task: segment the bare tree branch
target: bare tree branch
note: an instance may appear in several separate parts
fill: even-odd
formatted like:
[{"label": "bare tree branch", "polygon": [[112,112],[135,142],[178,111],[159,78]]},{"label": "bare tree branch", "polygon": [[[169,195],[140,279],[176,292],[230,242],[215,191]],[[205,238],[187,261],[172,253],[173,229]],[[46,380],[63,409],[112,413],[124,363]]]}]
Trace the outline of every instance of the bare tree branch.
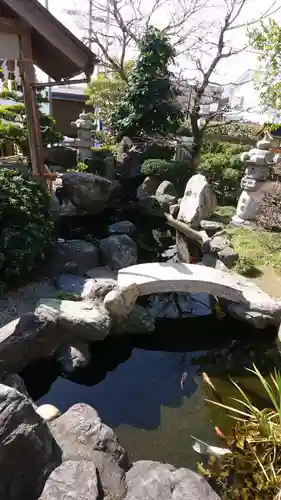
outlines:
[{"label": "bare tree branch", "polygon": [[[166,24],[160,26],[161,30],[171,38],[173,44],[180,49],[188,40],[191,34],[195,34],[198,27],[192,24],[193,20],[200,10],[207,5],[208,0],[167,0],[152,0],[150,4],[143,0],[106,0],[89,0],[91,4],[92,16],[92,31],[90,39],[94,50],[96,49],[104,67],[110,67],[119,73],[121,77],[125,78],[124,66],[128,52],[134,50],[140,41],[147,27],[152,24],[158,25],[164,12],[170,12]],[[76,17],[78,26],[84,30],[88,29],[89,21],[86,12],[73,11],[66,11]],[[83,39],[89,41],[89,34]]]},{"label": "bare tree branch", "polygon": [[[274,0],[273,2],[259,17],[252,20],[251,21],[236,25],[232,25],[229,29],[230,30],[238,29],[247,26],[251,26],[260,22],[267,17],[271,16],[276,13],[281,9],[281,6],[276,6],[278,7],[274,8],[277,2]],[[233,21],[233,24],[237,18],[237,15]]]},{"label": "bare tree branch", "polygon": [[[242,45],[238,36],[237,46],[233,46],[233,31],[257,23],[266,17],[275,13],[280,9],[278,0],[267,0],[265,8],[261,15],[256,15],[251,19],[244,20],[244,13],[251,0],[152,0],[148,2],[144,0],[90,0],[92,9],[92,27],[91,40],[93,44],[93,50],[97,50],[103,66],[118,73],[122,79],[126,81],[125,64],[137,46],[148,26],[152,24],[159,27],[169,37],[177,51],[181,61],[185,57],[194,67],[187,70],[182,68],[183,92],[182,101],[185,97],[184,93],[188,93],[188,109],[191,126],[195,142],[199,145],[206,125],[200,127],[199,122],[202,106],[207,103],[221,103],[221,94],[217,90],[229,85],[238,86],[241,82],[216,83],[219,78],[220,63],[240,54],[247,50],[247,46]],[[78,22],[85,31],[89,24],[86,13],[77,13]],[[192,85],[186,85],[188,75],[195,70],[197,75]],[[207,118],[207,122],[213,121],[218,112],[211,111]],[[227,108],[219,110],[219,113],[225,112]]]},{"label": "bare tree branch", "polygon": [[[201,109],[203,104],[215,104],[220,102],[220,98],[217,93],[218,88],[222,89],[227,85],[240,85],[240,82],[230,82],[224,85],[215,82],[218,65],[225,60],[243,53],[247,48],[247,44],[240,47],[232,47],[229,35],[234,29],[238,29],[258,22],[270,14],[277,12],[281,8],[276,5],[276,0],[273,0],[263,13],[263,14],[249,21],[239,23],[239,19],[243,16],[245,6],[249,4],[249,0],[223,0],[223,12],[219,23],[211,21],[205,34],[202,29],[193,49],[185,53],[187,59],[193,63],[197,71],[198,79],[196,83],[192,87],[192,98],[190,102],[189,117],[194,139],[199,148],[202,136],[209,123],[219,114],[226,112],[227,108],[209,112],[205,119],[205,123],[200,126]],[[208,102],[205,101],[208,94]]]}]

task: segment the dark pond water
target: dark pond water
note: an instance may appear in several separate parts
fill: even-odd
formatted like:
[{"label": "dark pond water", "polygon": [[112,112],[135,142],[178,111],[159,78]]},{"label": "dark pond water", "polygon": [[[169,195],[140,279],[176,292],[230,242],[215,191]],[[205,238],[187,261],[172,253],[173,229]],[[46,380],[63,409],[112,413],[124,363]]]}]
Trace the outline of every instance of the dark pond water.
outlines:
[{"label": "dark pond water", "polygon": [[[202,372],[206,372],[211,378],[225,402],[229,403],[229,397],[237,394],[229,380],[229,374],[245,388],[258,406],[265,407],[267,403],[260,394],[257,382],[251,374],[245,370],[245,366],[252,367],[253,361],[266,374],[280,363],[275,343],[276,332],[256,332],[247,325],[227,318],[219,322],[213,317],[200,317],[182,321],[170,320],[158,322],[155,334],[147,336],[138,336],[107,340],[93,345],[91,363],[87,368],[67,378],[54,362],[40,361],[27,369],[22,374],[30,394],[38,404],[52,403],[63,412],[76,403],[87,403],[95,408],[103,421],[114,429],[123,445],[129,453],[132,460],[149,459],[195,469],[199,456],[192,450],[192,435],[212,444],[220,445],[213,426],[218,426],[225,432],[231,428],[231,420],[227,418],[225,411],[206,402],[206,398],[213,399],[213,395],[203,381]],[[91,241],[107,236],[108,224],[121,219],[130,220],[137,225],[138,262],[166,260],[173,257],[171,233],[164,224],[135,216],[132,207],[120,217],[107,214],[94,225],[92,217],[72,220],[70,228],[68,217],[58,228],[59,236],[65,238],[85,238]],[[181,388],[181,377],[186,372],[185,382]]]},{"label": "dark pond water", "polygon": [[[245,365],[251,367],[253,360],[266,373],[280,361],[274,344],[274,335],[270,332],[259,334],[243,324],[227,320],[218,322],[213,318],[198,318],[182,321],[166,321],[159,323],[155,334],[150,336],[138,336],[116,340],[106,341],[93,346],[91,365],[70,378],[65,378],[59,371],[58,365],[41,362],[28,368],[23,375],[30,393],[38,404],[50,403],[55,405],[63,412],[75,403],[82,402],[92,405],[98,412],[103,421],[115,430],[122,444],[127,450],[133,460],[146,459],[157,460],[195,469],[198,456],[193,450],[190,434],[211,443],[220,445],[214,431],[215,424],[225,431],[230,428],[231,424],[224,411],[204,401],[208,397],[213,397],[202,378],[202,372],[207,372],[223,397],[228,397],[235,394],[228,377],[230,374],[249,390],[257,405],[264,406],[264,401],[261,397],[255,380],[244,370]],[[188,373],[182,389],[180,381],[183,372]]]}]

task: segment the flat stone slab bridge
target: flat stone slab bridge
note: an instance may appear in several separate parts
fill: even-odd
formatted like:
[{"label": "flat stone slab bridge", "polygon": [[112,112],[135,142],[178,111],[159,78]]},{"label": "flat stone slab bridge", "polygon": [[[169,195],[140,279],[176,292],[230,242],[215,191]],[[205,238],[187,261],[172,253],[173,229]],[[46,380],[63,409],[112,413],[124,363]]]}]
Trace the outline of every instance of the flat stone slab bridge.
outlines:
[{"label": "flat stone slab bridge", "polygon": [[252,281],[244,278],[236,273],[226,272],[198,264],[174,263],[162,263],[157,262],[136,265],[121,269],[118,273],[118,287],[128,307],[130,302],[135,303],[138,296],[167,292],[190,293],[204,292],[240,305],[251,311],[255,311],[272,316],[276,323],[280,323],[281,317],[281,302],[274,299],[264,292]]}]

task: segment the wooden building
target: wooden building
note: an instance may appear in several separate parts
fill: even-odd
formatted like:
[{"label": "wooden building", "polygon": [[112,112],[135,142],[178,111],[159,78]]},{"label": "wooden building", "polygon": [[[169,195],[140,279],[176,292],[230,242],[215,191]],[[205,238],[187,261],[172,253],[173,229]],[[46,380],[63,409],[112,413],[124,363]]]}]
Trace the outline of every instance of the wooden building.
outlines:
[{"label": "wooden building", "polygon": [[93,111],[93,108],[86,105],[87,96],[83,93],[83,89],[79,93],[74,91],[65,92],[64,89],[53,89],[52,94],[52,115],[56,122],[56,129],[65,136],[77,138],[77,131],[75,127],[71,126],[71,122],[76,121],[79,115],[83,110],[91,112]]},{"label": "wooden building", "polygon": [[41,176],[45,175],[41,137],[37,105],[35,95],[36,89],[47,85],[38,84],[35,77],[34,64],[54,80],[54,85],[64,84],[74,77],[83,74],[83,78],[79,77],[79,82],[89,81],[97,60],[96,56],[78,39],[36,0],[0,0],[0,59],[15,61],[19,66],[24,96],[27,118],[31,161],[34,173]]}]

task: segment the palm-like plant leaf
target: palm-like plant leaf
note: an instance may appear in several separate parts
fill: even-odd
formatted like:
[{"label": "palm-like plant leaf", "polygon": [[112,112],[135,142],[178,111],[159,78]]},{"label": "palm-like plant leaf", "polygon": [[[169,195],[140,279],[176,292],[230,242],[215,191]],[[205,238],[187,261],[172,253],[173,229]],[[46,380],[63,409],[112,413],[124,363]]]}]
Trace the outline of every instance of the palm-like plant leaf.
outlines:
[{"label": "palm-like plant leaf", "polygon": [[220,462],[220,467],[211,462],[206,472],[216,480],[221,492],[222,500],[244,500],[277,499],[276,494],[281,491],[281,374],[276,368],[267,381],[254,364],[252,369],[248,369],[260,382],[262,388],[268,399],[268,405],[273,407],[260,410],[255,406],[246,393],[235,381],[231,380],[238,392],[240,397],[229,398],[236,404],[241,405],[242,410],[220,401],[214,401],[206,400],[219,407],[231,412],[230,416],[235,420],[232,437],[227,438],[227,443],[232,453],[224,456]]}]

